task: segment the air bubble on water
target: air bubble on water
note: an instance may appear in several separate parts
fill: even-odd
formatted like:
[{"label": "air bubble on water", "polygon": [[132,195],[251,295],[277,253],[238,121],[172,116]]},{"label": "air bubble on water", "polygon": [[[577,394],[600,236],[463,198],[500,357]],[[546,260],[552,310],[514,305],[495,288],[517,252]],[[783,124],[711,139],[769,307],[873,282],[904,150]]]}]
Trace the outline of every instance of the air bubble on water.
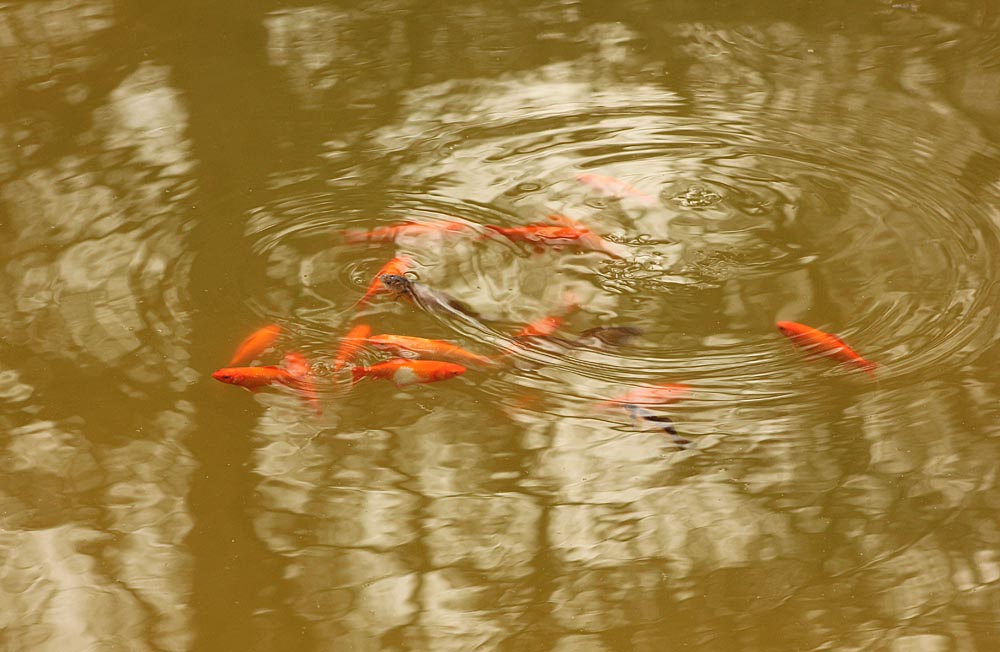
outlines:
[{"label": "air bubble on water", "polygon": [[686,207],[707,207],[718,203],[722,199],[721,195],[702,186],[690,186],[685,192],[673,196],[672,199],[678,203]]}]

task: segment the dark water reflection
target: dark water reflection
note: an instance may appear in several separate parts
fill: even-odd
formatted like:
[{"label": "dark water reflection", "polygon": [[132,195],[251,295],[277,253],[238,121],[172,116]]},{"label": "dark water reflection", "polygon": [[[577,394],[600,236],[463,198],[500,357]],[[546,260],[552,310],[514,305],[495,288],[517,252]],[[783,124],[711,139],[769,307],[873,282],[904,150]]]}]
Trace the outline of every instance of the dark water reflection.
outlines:
[{"label": "dark water reflection", "polygon": [[[519,2],[512,5],[390,2],[253,6],[177,1],[162,4],[30,1],[0,8],[0,232],[5,293],[1,292],[0,648],[12,650],[816,650],[959,651],[996,649],[1000,569],[996,438],[1000,433],[998,354],[998,15],[990,3],[853,2],[844,4]],[[405,302],[375,301],[361,315],[378,332],[451,339],[480,354],[498,353],[516,328],[559,310],[570,291],[582,306],[566,318],[564,341],[594,326],[634,326],[643,335],[623,345],[534,342],[511,365],[475,370],[446,383],[404,388],[366,380],[348,395],[329,362],[373,273],[396,254],[412,257],[414,278],[469,302],[484,324],[425,313]],[[209,380],[242,336],[270,321],[285,327],[281,350],[299,350],[315,361],[325,411],[313,417],[290,390],[247,395]],[[774,329],[776,320],[799,320],[835,331],[881,365],[876,380],[801,358]],[[606,239],[607,251],[541,251],[489,235],[480,225],[520,226],[555,213],[583,222]],[[678,449],[657,426],[594,404],[650,382],[686,383],[692,396],[663,410],[692,444]],[[391,244],[345,244],[339,232],[405,221],[463,221],[474,237],[404,237]],[[617,176],[645,195],[616,198],[576,180],[581,172]]]}]

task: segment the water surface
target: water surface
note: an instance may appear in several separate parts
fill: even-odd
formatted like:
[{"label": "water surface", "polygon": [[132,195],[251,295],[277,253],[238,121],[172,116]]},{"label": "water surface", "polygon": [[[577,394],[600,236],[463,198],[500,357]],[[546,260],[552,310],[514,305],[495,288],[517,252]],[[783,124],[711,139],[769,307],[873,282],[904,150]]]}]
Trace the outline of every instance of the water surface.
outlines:
[{"label": "water surface", "polygon": [[[702,2],[326,3],[28,1],[0,7],[0,234],[4,292],[0,292],[0,503],[0,648],[7,650],[422,650],[989,651],[1000,645],[999,411],[1000,204],[998,14],[990,2],[706,3]],[[360,319],[378,332],[447,339],[481,354],[498,355],[523,325],[563,310],[567,292],[580,301],[554,342],[534,341],[495,367],[475,368],[448,382],[403,388],[367,379],[347,394],[345,376],[330,369],[339,338]],[[324,412],[317,417],[287,388],[250,394],[210,379],[246,334],[270,322],[285,329],[267,364],[298,350],[315,363]],[[483,316],[476,322],[380,297],[360,312],[353,306],[381,265],[400,254],[413,258],[412,278],[461,299]],[[537,248],[492,236],[482,225],[517,227],[555,214],[585,224],[604,239],[607,251]],[[836,333],[879,366],[875,377],[797,353],[774,327],[779,320],[796,320]],[[685,383],[691,395],[653,413],[670,418],[687,444],[603,401],[651,383]],[[341,234],[409,221],[463,222],[472,235],[409,236],[390,243],[346,244]],[[594,326],[635,326],[643,335],[623,344],[566,344]],[[578,181],[578,174],[611,175],[643,194],[618,196]],[[361,363],[385,358],[372,348]]]}]

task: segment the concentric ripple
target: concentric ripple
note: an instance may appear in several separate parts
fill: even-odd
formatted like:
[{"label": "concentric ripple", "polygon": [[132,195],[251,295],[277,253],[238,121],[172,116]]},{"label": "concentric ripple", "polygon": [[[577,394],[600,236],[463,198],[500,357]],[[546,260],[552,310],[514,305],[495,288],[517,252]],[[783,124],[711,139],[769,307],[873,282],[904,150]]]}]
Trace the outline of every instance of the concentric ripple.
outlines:
[{"label": "concentric ripple", "polygon": [[[253,214],[250,234],[274,284],[266,296],[253,299],[256,311],[288,316],[314,348],[325,352],[355,318],[379,321],[378,331],[451,338],[479,352],[497,353],[518,326],[557,312],[567,290],[579,297],[581,306],[558,334],[565,340],[594,325],[626,325],[643,329],[643,337],[628,346],[599,348],[537,343],[519,349],[516,363],[496,370],[489,382],[478,382],[494,401],[515,400],[520,385],[572,402],[602,399],[646,383],[676,381],[697,385],[706,401],[720,395],[777,401],[840,376],[864,386],[864,375],[801,356],[773,327],[777,320],[796,320],[840,335],[864,356],[879,363],[879,382],[894,382],[963,363],[997,332],[995,266],[999,240],[992,221],[949,172],[919,160],[915,148],[895,134],[884,140],[871,133],[864,147],[829,130],[812,134],[782,109],[688,105],[673,93],[649,84],[621,85],[596,91],[589,84],[569,82],[575,71],[559,65],[524,78],[465,87],[464,95],[450,86],[414,92],[410,120],[375,134],[376,153],[399,162],[390,190],[382,192],[380,205],[352,209],[340,204],[337,182],[322,192],[282,197]],[[473,306],[484,315],[483,328],[471,328],[381,300],[358,317],[352,306],[381,265],[400,254],[416,261],[410,275]],[[599,252],[511,242],[492,235],[482,225],[516,226],[551,221],[554,214],[586,225],[623,253],[618,258]],[[413,237],[387,243],[345,244],[337,236],[343,230],[376,228],[406,221],[460,221],[471,226],[469,233]]]}]

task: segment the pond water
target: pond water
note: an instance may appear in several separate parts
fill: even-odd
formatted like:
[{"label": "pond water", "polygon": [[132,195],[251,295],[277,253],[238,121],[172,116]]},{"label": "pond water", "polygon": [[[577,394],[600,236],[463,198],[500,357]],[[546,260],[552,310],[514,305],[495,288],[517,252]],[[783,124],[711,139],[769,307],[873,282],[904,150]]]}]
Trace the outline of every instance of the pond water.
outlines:
[{"label": "pond water", "polygon": [[[0,270],[0,649],[13,651],[528,650],[566,652],[855,650],[901,652],[1000,650],[1000,13],[992,0],[797,2],[520,0],[506,3],[385,0],[354,3],[28,0],[0,6]],[[445,340],[489,359],[446,381],[401,386],[334,367],[343,336],[360,323],[374,332]],[[247,335],[272,323],[282,334],[256,365],[281,365],[286,352],[308,359],[321,414],[303,400],[301,379],[252,393],[212,380]],[[841,337],[875,369],[809,356],[775,328],[778,321],[801,322]],[[463,302],[468,311],[380,294],[357,303],[384,264],[402,256],[421,291]],[[368,241],[357,234],[411,222],[453,226]],[[625,394],[667,384],[669,398],[635,408]],[[357,373],[393,356],[369,345],[356,354]],[[560,323],[551,337],[513,337],[546,316]],[[524,234],[544,225],[577,233],[555,242]]]}]

